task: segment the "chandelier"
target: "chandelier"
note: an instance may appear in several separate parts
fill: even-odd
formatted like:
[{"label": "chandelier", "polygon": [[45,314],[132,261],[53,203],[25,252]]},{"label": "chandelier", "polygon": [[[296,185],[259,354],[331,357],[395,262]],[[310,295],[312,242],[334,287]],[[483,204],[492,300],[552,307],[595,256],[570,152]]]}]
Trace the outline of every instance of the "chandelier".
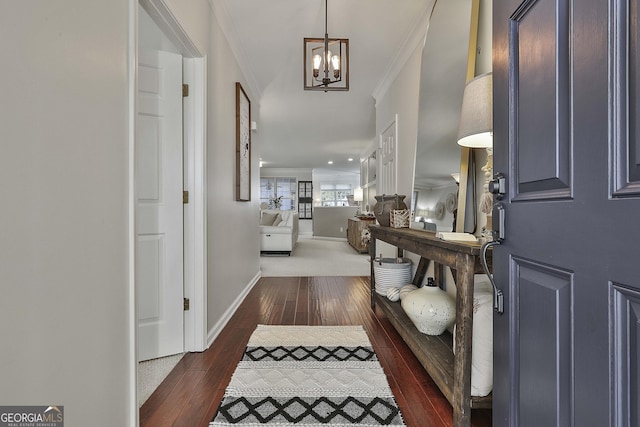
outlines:
[{"label": "chandelier", "polygon": [[327,0],[325,0],[325,33],[324,38],[304,38],[304,90],[320,90],[325,92],[333,90],[349,91],[349,67],[348,58],[349,40],[342,38],[329,38],[327,27]]}]

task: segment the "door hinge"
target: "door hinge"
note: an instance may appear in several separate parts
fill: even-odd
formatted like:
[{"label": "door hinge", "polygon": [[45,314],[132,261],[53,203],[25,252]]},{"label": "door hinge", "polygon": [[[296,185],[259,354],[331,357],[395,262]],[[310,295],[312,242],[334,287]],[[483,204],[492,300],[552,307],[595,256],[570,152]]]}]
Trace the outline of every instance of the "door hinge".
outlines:
[{"label": "door hinge", "polygon": [[188,97],[189,95],[189,85],[187,84],[182,84],[182,96],[184,97]]},{"label": "door hinge", "polygon": [[183,191],[183,204],[188,204],[189,202],[189,192],[187,191]]},{"label": "door hinge", "polygon": [[183,307],[184,311],[189,311],[190,309],[190,300],[187,298],[183,298]]}]

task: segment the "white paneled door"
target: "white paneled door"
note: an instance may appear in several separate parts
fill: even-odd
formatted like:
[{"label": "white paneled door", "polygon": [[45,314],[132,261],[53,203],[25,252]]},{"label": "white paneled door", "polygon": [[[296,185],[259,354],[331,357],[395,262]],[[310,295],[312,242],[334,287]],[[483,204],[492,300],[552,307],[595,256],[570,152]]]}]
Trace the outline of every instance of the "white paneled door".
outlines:
[{"label": "white paneled door", "polygon": [[380,145],[379,149],[380,157],[380,170],[378,182],[378,192],[389,194],[397,193],[397,164],[396,160],[397,154],[397,114],[395,119],[380,135]]},{"label": "white paneled door", "polygon": [[159,51],[139,51],[138,76],[138,105],[136,147],[137,231],[136,266],[136,293],[138,320],[138,360],[146,360],[183,352],[183,201],[182,86],[182,57],[177,54]]}]

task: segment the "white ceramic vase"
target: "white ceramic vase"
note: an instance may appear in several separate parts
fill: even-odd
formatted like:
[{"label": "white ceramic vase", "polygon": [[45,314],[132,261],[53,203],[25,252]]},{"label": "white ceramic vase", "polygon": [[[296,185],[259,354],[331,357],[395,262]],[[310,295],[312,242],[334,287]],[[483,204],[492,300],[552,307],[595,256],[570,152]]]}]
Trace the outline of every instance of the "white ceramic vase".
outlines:
[{"label": "white ceramic vase", "polygon": [[452,326],[455,321],[455,299],[446,292],[435,286],[425,286],[410,293],[401,299],[401,305],[408,316],[420,332],[429,335],[439,335]]}]

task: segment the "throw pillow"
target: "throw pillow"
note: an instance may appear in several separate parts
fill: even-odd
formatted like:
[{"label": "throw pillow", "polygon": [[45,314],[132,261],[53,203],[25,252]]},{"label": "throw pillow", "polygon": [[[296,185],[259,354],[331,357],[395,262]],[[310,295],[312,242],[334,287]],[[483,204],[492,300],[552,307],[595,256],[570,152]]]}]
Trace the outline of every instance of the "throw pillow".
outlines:
[{"label": "throw pillow", "polygon": [[279,217],[279,213],[273,213],[263,212],[261,217],[260,224],[261,225],[269,226],[273,225],[274,221]]},{"label": "throw pillow", "polygon": [[476,274],[474,282],[474,302],[472,352],[471,393],[472,396],[486,396],[491,392],[493,385],[493,288],[487,276],[483,274]]}]

